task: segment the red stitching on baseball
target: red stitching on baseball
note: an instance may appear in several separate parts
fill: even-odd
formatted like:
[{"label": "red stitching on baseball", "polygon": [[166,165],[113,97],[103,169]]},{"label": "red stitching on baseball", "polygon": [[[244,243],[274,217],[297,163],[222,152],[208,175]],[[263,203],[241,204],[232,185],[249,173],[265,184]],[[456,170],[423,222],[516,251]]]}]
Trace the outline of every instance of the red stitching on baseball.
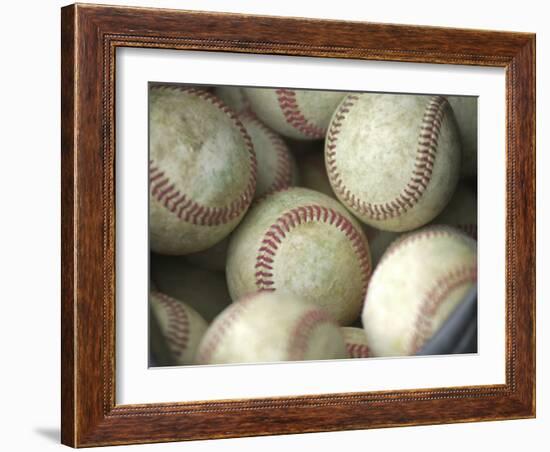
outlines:
[{"label": "red stitching on baseball", "polygon": [[207,332],[208,336],[205,341],[200,347],[197,353],[196,362],[199,364],[208,364],[212,358],[223,338],[234,323],[245,311],[251,300],[252,300],[259,294],[255,293],[244,297],[237,302],[231,305],[230,311],[221,317],[215,320]]},{"label": "red stitching on baseball", "polygon": [[324,310],[318,309],[312,309],[302,315],[295,325],[290,336],[287,351],[288,360],[303,360],[307,350],[308,340],[313,330],[323,324],[331,324],[337,327],[333,319]]},{"label": "red stitching on baseball", "polygon": [[[281,216],[270,226],[265,234],[257,255],[255,269],[266,269],[266,261],[269,265],[268,270],[273,270],[273,263],[278,249],[278,245],[292,229],[302,224],[313,221],[326,223],[334,226],[343,232],[350,241],[357,256],[362,273],[363,293],[366,292],[367,285],[371,271],[370,256],[369,250],[361,236],[350,220],[333,209],[318,205],[307,205],[292,209]],[[256,277],[256,285],[259,290],[270,291],[275,291],[273,275],[267,277],[263,274]],[[276,244],[272,237],[277,237]]]},{"label": "red stitching on baseball", "polygon": [[410,348],[411,354],[416,354],[431,336],[432,332],[433,317],[441,304],[452,291],[461,286],[470,283],[475,283],[477,280],[477,265],[473,266],[465,266],[452,270],[437,281],[431,289],[427,292],[425,297],[420,306],[415,323],[414,334],[412,339]]},{"label": "red stitching on baseball", "polygon": [[438,140],[442,122],[449,107],[447,100],[441,96],[433,96],[428,103],[423,117],[418,140],[418,145],[414,169],[407,184],[396,199],[379,204],[365,202],[347,188],[341,178],[336,160],[338,137],[347,114],[361,96],[360,95],[348,95],[336,112],[327,135],[326,152],[327,172],[333,188],[338,195],[357,213],[375,220],[384,220],[404,214],[418,202],[426,189],[430,181],[437,152]]},{"label": "red stitching on baseball", "polygon": [[289,89],[282,88],[276,90],[277,100],[287,123],[306,136],[315,139],[324,138],[326,132],[326,128],[319,127],[311,123],[302,113],[296,99],[296,91]]},{"label": "red stitching on baseball", "polygon": [[176,189],[175,185],[170,183],[169,177],[155,164],[154,160],[149,160],[149,178],[151,195],[177,216],[180,220],[203,226],[218,226],[239,217],[251,203],[256,189],[257,167],[256,157],[251,139],[236,114],[217,97],[203,90],[190,87],[168,86],[154,86],[155,90],[178,90],[192,96],[196,96],[209,102],[220,109],[232,120],[244,139],[245,145],[249,153],[250,175],[248,183],[243,193],[229,204],[222,207],[211,207],[202,205],[191,199],[185,194]]},{"label": "red stitching on baseball", "polygon": [[281,138],[262,122],[258,118],[249,108],[239,115],[244,120],[248,120],[253,123],[267,136],[273,147],[277,156],[277,161],[274,179],[266,191],[265,195],[284,189],[290,186],[292,182],[292,167],[290,157],[290,153],[285,143]]},{"label": "red stitching on baseball", "polygon": [[171,351],[175,358],[179,358],[183,354],[187,347],[190,333],[190,324],[188,315],[182,303],[160,292],[152,292],[152,297],[154,297],[167,312],[168,324],[166,330],[163,335]]},{"label": "red stitching on baseball", "polygon": [[366,358],[370,356],[370,352],[368,346],[363,344],[354,343],[346,342],[346,347],[348,354],[350,358]]}]

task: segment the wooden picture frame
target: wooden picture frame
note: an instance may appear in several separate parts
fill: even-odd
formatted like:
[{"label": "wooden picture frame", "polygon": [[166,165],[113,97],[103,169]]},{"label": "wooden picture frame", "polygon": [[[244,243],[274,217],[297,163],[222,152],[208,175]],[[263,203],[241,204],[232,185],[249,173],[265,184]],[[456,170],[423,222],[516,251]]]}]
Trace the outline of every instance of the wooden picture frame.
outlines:
[{"label": "wooden picture frame", "polygon": [[[74,5],[62,8],[62,394],[62,443],[76,447],[359,429],[381,427],[524,418],[535,417],[535,38],[534,34],[350,22],[87,5]],[[115,51],[119,46],[212,51],[502,67],[506,69],[506,383],[499,385],[317,395],[255,399],[132,405],[115,405],[115,123]]]}]

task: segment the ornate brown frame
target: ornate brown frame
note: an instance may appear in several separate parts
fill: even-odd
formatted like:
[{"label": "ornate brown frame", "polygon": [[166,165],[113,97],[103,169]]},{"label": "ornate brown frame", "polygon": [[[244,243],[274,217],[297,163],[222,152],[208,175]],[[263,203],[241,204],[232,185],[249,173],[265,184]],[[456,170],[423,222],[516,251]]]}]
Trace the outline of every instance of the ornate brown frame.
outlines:
[{"label": "ornate brown frame", "polygon": [[[62,8],[62,443],[75,447],[370,428],[535,417],[535,38],[533,34],[289,18],[85,5],[74,5]],[[115,251],[115,148],[114,123],[115,49],[119,47],[141,47],[271,54],[504,67],[506,71],[507,138],[506,153],[506,384],[500,385],[239,400],[116,406],[115,401]]]}]

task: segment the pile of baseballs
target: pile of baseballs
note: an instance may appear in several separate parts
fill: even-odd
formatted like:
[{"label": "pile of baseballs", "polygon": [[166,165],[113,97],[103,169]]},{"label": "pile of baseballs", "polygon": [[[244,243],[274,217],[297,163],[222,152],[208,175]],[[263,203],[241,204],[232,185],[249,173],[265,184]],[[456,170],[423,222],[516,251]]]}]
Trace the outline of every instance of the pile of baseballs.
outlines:
[{"label": "pile of baseballs", "polygon": [[477,140],[477,106],[475,98],[305,90],[280,88],[203,87],[153,83],[149,88],[150,304],[150,347],[155,365],[220,364],[416,355],[477,283],[477,200],[476,196]]}]

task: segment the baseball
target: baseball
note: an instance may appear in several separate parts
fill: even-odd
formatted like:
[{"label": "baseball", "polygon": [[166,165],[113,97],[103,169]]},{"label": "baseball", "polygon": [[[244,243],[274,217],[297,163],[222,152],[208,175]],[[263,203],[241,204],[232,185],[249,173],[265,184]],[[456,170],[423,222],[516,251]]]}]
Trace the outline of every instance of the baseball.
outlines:
[{"label": "baseball", "polygon": [[446,96],[453,110],[456,120],[461,141],[462,149],[461,175],[465,178],[473,178],[477,173],[477,141],[478,137],[477,128],[477,101],[476,97],[468,96]]},{"label": "baseball", "polygon": [[257,163],[257,182],[255,196],[255,200],[269,193],[283,189],[293,185],[296,179],[296,164],[285,143],[281,138],[258,119],[255,114],[249,111],[240,115],[239,118],[250,136],[256,153]]},{"label": "baseball", "polygon": [[251,209],[243,221],[231,236],[226,271],[229,290],[233,300],[237,300],[248,294],[258,291],[277,291],[289,296],[299,297],[324,308],[342,325],[347,325],[355,321],[359,316],[371,269],[369,250],[367,240],[361,228],[349,213],[335,200],[323,194],[302,188],[293,187],[268,196]]},{"label": "baseball", "polygon": [[442,224],[454,226],[462,230],[473,238],[477,240],[477,197],[474,191],[465,185],[460,184],[454,194],[449,203],[443,211],[433,222],[435,224]]},{"label": "baseball", "polygon": [[150,200],[150,238],[152,251],[164,254],[184,254],[203,250],[220,241],[231,232],[241,219],[252,201],[256,187],[256,159],[251,140],[244,127],[233,112],[215,96],[202,90],[168,85],[158,86],[150,88],[150,159],[149,164]]},{"label": "baseball", "polygon": [[188,305],[181,301],[159,292],[151,292],[150,297],[150,303],[151,309],[159,327],[160,337],[151,336],[151,345],[153,353],[157,355],[164,350],[168,350],[169,357],[163,357],[164,362],[168,361],[173,365],[178,365],[191,364],[195,362],[196,351],[200,341],[207,328],[207,324],[203,318],[193,309]]},{"label": "baseball", "polygon": [[160,291],[172,297],[183,301],[198,312],[209,323],[231,303],[226,281],[223,273],[206,270],[191,266],[182,256],[173,256],[153,255],[151,259],[151,273]]},{"label": "baseball", "polygon": [[344,339],[346,346],[347,351],[350,358],[366,358],[370,355],[365,332],[362,328],[350,327],[342,327],[341,329]]},{"label": "baseball", "polygon": [[325,143],[325,158],[329,177],[333,190],[344,205],[365,223],[382,230],[408,231],[426,224],[438,215],[449,201],[455,189],[458,180],[460,164],[460,142],[452,110],[444,97],[434,96],[357,93],[348,95],[341,103],[332,118]]},{"label": "baseball", "polygon": [[323,139],[332,114],[346,93],[325,91],[305,90],[300,90],[285,88],[244,88],[250,107],[263,122],[275,131],[289,138],[305,140]]},{"label": "baseball", "polygon": [[412,355],[418,352],[429,338],[435,333],[471,289],[477,285],[476,241],[455,228],[444,226],[430,226],[418,231],[402,236],[388,248],[374,272],[371,279],[363,308],[362,319],[369,348],[373,356],[395,356]]},{"label": "baseball", "polygon": [[197,364],[249,363],[306,360],[318,360],[346,358],[347,354],[343,337],[339,327],[327,312],[298,298],[273,292],[260,292],[249,296],[231,305],[210,326],[200,344],[197,355]]}]

